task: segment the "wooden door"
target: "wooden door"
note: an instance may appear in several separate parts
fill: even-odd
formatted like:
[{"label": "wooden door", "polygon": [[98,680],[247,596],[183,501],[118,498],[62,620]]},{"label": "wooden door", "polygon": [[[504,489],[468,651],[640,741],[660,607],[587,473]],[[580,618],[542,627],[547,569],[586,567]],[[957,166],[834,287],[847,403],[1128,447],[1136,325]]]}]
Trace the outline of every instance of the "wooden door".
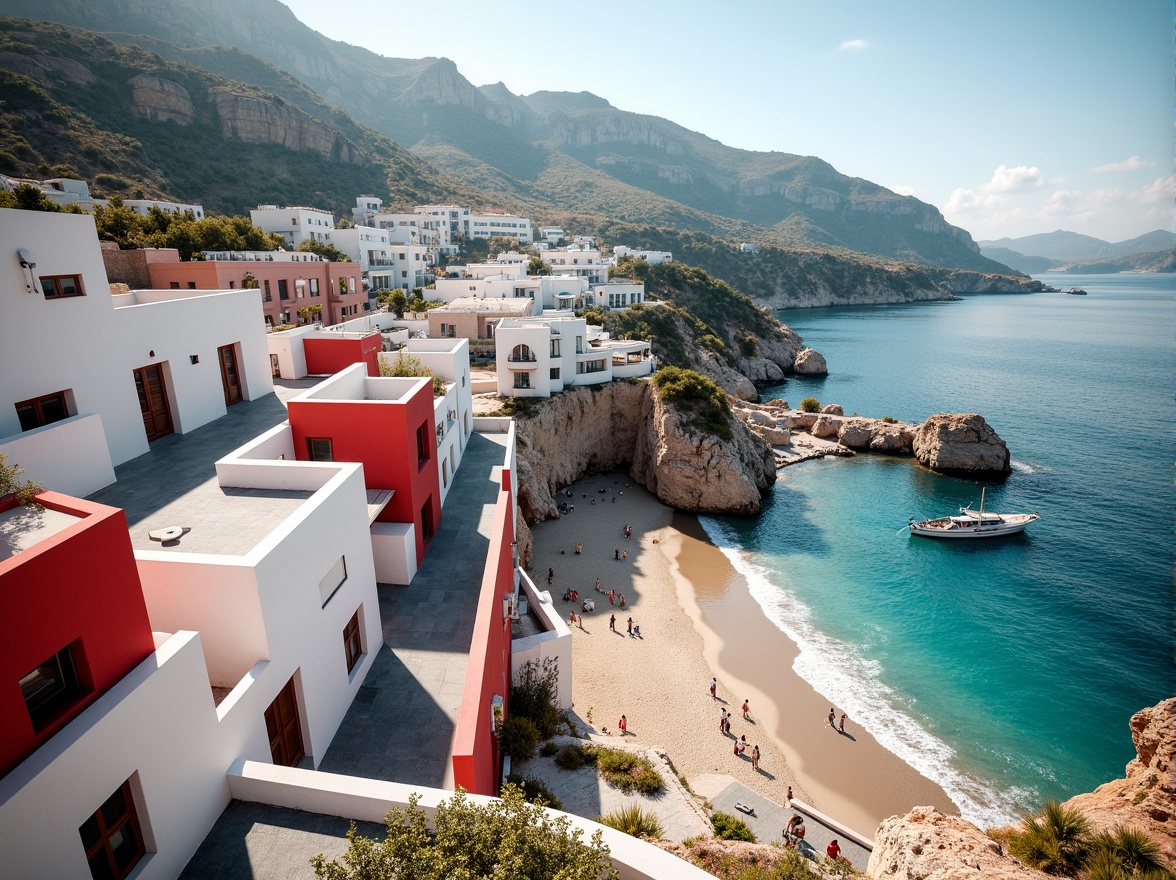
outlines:
[{"label": "wooden door", "polygon": [[270,743],[272,757],[275,764],[285,766],[297,766],[304,755],[294,678],[291,678],[265,713],[265,720]]},{"label": "wooden door", "polygon": [[235,351],[235,346],[228,345],[218,348],[218,358],[220,365],[226,407],[242,400],[242,394]]},{"label": "wooden door", "polygon": [[174,432],[163,376],[162,364],[155,364],[133,370],[147,439],[151,441]]}]

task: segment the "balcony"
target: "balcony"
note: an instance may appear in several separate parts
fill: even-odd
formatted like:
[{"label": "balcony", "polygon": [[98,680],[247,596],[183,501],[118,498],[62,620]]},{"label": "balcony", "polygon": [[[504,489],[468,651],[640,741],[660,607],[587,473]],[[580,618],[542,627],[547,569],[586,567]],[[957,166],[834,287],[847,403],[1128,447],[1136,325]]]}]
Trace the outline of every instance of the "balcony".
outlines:
[{"label": "balcony", "polygon": [[523,357],[508,357],[507,359],[508,363],[520,363],[525,362],[534,363],[537,361],[537,357],[533,355],[529,356]]}]

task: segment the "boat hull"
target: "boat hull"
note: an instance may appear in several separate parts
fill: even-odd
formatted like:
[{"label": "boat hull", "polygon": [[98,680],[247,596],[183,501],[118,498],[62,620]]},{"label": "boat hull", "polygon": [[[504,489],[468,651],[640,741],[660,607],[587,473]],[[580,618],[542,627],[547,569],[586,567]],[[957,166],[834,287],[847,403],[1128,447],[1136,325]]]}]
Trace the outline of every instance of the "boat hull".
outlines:
[{"label": "boat hull", "polygon": [[1029,523],[1022,523],[1006,527],[994,528],[973,528],[967,527],[961,528],[941,529],[921,527],[912,525],[910,529],[912,535],[924,537],[946,539],[972,539],[1002,537],[1022,533]]}]

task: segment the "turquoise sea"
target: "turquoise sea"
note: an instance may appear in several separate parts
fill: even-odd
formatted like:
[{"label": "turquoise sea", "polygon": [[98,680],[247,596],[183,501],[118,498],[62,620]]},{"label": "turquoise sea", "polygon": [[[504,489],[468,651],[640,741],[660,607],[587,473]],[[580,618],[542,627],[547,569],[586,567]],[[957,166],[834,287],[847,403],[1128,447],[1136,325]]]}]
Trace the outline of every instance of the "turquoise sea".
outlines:
[{"label": "turquoise sea", "polygon": [[1048,285],[1088,289],[1088,297],[1055,294],[967,296],[956,302],[782,311],[778,316],[827,357],[830,375],[822,379],[796,377],[762,395],[797,402],[807,395],[867,415],[918,421],[937,411],[980,412],[1009,444],[1014,465],[1010,479],[987,487],[988,510],[1042,513],[1024,536],[988,542],[943,543],[898,533],[910,515],[943,515],[980,498],[980,483],[932,475],[906,459],[867,455],[799,464],[782,471],[764,515],[757,520],[703,519],[708,532],[746,577],[764,610],[802,647],[795,670],[890,749],[944,787],[966,817],[983,825],[1003,823],[1048,798],[1065,798],[1121,775],[1133,752],[1127,721],[1134,712],[1176,692],[1173,671],[1173,463],[1176,456],[1176,277],[1125,275],[1043,276]]}]

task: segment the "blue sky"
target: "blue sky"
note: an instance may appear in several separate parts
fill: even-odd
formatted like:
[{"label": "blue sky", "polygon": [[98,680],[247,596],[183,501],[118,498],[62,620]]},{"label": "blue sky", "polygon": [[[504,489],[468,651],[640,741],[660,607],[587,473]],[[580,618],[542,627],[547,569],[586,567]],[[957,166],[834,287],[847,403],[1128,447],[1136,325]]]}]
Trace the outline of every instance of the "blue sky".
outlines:
[{"label": "blue sky", "polygon": [[973,2],[893,0],[679,2],[591,2],[518,6],[456,0],[440,4],[383,0],[283,0],[303,22],[326,35],[394,57],[448,56],[474,85],[503,81],[517,95],[544,89],[594,92],[621,109],[661,116],[733,146],[820,156],[841,171],[929,201],[980,240],[1067,229],[1116,241],[1159,228],[1176,229],[1173,205],[1173,3],[1169,0]]}]

